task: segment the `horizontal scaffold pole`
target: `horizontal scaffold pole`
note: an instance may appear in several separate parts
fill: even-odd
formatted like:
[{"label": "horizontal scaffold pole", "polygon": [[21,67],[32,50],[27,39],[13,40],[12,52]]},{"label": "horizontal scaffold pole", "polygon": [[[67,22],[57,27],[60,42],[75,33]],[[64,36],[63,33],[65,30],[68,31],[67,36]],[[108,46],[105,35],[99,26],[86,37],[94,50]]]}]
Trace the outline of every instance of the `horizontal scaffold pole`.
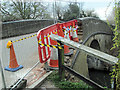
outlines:
[{"label": "horizontal scaffold pole", "polygon": [[118,58],[113,56],[100,51],[89,47],[78,43],[67,39],[57,35],[52,34],[50,37],[54,40],[59,41],[63,42],[62,43],[75,48],[83,51],[92,56],[94,56],[100,58],[100,60],[101,60],[112,65],[116,64],[118,62]]}]

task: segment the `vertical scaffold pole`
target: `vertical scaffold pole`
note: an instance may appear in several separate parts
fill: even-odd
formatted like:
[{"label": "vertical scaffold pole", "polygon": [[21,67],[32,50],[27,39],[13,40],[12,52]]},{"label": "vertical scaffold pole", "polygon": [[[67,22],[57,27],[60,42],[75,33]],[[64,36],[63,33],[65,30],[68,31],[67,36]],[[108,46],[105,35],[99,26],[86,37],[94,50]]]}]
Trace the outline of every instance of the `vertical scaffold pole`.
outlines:
[{"label": "vertical scaffold pole", "polygon": [[4,89],[2,90],[6,90],[5,78],[4,77],[3,69],[1,61],[1,57],[0,59],[0,69],[2,78],[3,86]]},{"label": "vertical scaffold pole", "polygon": [[59,40],[58,43],[60,43],[60,44],[63,49],[59,49],[58,47],[58,58],[59,70],[59,77],[61,81],[62,77],[63,79],[64,73],[62,65],[64,64],[64,45],[62,45],[62,44]]}]

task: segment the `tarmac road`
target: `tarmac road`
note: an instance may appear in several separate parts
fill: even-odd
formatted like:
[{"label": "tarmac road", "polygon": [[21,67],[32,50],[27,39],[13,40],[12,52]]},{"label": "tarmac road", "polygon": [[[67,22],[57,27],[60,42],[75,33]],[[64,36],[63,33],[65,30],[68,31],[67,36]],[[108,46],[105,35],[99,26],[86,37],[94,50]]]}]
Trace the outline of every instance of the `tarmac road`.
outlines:
[{"label": "tarmac road", "polygon": [[[14,48],[18,64],[21,65],[23,65],[24,69],[23,67],[22,69],[15,72],[9,72],[11,71],[2,70],[4,71],[5,79],[6,83],[5,81],[7,87],[9,87],[11,85],[25,74],[39,59],[38,52],[38,47],[36,35],[35,37],[29,38],[22,41],[17,42],[13,43]],[[29,34],[15,37],[5,39],[1,40],[0,41],[0,53],[2,61],[3,69],[7,66],[9,65],[10,56],[9,53],[10,49],[6,48],[7,43],[9,40],[13,40],[12,41],[20,39],[31,35],[35,34],[37,33],[31,33],[33,34]],[[0,83],[2,82],[1,75],[0,73]],[[4,87],[2,86],[4,85],[0,84],[0,89]]]}]

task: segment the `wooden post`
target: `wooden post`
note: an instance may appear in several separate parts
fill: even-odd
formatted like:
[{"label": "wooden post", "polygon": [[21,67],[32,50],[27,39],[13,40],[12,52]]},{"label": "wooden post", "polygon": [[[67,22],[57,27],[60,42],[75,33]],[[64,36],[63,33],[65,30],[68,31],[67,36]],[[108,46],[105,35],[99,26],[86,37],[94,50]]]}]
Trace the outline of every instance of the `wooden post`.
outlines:
[{"label": "wooden post", "polygon": [[[61,46],[63,49],[59,49],[58,47],[58,58],[59,70],[59,76],[60,80],[63,78],[64,74],[63,67],[62,66],[64,63],[64,47],[61,42],[59,40],[58,43],[60,43]],[[63,47],[62,47],[62,46],[63,46]]]}]

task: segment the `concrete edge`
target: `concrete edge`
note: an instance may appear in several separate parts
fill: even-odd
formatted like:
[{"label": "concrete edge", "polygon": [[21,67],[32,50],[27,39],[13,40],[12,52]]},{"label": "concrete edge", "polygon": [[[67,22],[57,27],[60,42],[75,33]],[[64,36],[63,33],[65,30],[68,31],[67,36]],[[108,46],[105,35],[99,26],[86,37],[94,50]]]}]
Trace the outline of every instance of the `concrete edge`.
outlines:
[{"label": "concrete edge", "polygon": [[31,88],[32,89],[37,88],[41,85],[43,84],[43,83],[46,79],[53,71],[49,71],[51,72],[48,72],[44,75],[38,80],[34,83],[28,87],[26,88]]}]

